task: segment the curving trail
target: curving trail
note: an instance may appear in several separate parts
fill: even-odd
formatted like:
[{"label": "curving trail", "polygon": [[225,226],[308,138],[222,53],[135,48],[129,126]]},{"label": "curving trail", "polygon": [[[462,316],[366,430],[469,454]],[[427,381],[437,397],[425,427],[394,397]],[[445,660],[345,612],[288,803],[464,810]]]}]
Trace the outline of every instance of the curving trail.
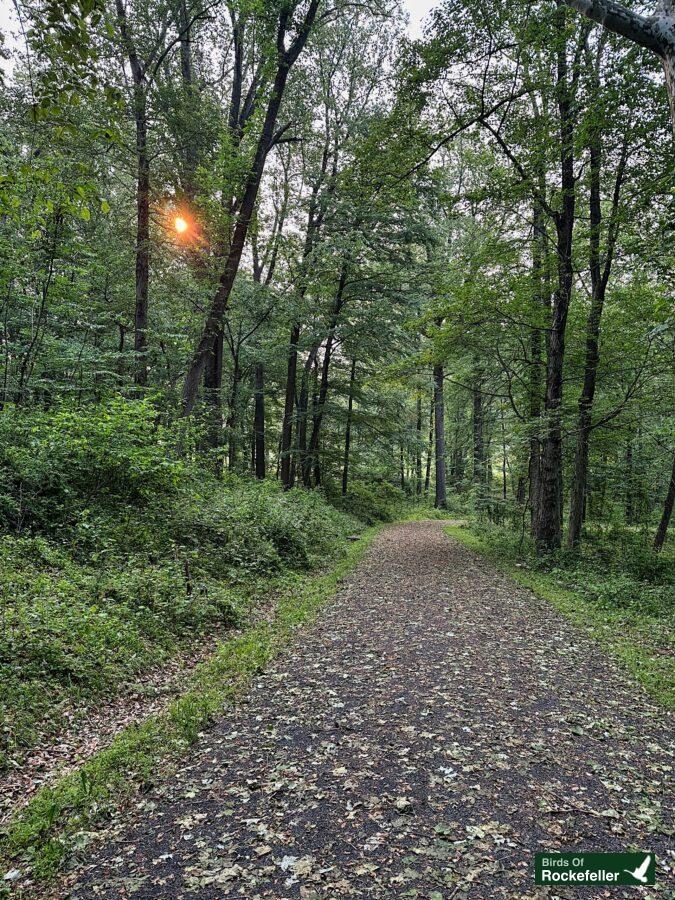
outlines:
[{"label": "curving trail", "polygon": [[[672,723],[618,667],[545,603],[499,574],[469,550],[445,537],[440,522],[416,522],[395,526],[382,533],[317,622],[255,684],[247,700],[204,735],[176,777],[140,799],[81,860],[58,895],[79,898],[339,898],[472,898],[669,896],[672,889]],[[633,848],[657,853],[657,889],[586,888],[551,892],[533,886],[532,855],[535,850],[620,850]]]}]

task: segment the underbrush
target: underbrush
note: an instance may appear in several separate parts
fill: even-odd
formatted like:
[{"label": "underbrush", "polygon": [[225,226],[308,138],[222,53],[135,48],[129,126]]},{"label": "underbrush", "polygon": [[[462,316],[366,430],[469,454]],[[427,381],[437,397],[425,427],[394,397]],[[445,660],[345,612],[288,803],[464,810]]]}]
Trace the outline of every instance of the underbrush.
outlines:
[{"label": "underbrush", "polygon": [[651,549],[648,536],[626,528],[587,528],[580,553],[563,550],[538,558],[529,539],[506,527],[471,522],[465,527],[448,527],[448,533],[485,555],[517,580],[548,600],[577,624],[585,628],[621,660],[655,698],[669,707],[675,705],[675,549],[671,540],[658,555]]},{"label": "underbrush", "polygon": [[62,724],[64,711],[81,700],[111,694],[204,633],[245,623],[266,582],[286,572],[309,570],[344,546],[346,536],[362,529],[362,522],[330,505],[320,493],[297,490],[283,493],[276,484],[228,476],[220,480],[207,472],[195,453],[178,456],[173,448],[188,441],[159,423],[150,403],[118,400],[80,411],[66,408],[47,413],[7,410],[0,418],[0,524],[5,534],[0,551],[0,769],[13,754]]}]

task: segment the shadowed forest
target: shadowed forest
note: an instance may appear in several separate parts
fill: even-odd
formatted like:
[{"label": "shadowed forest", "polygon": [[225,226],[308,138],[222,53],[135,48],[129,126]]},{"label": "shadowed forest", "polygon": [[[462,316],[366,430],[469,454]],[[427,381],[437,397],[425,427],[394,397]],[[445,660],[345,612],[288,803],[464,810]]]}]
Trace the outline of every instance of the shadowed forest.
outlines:
[{"label": "shadowed forest", "polygon": [[53,876],[94,821],[110,813],[111,793],[135,791],[167,755],[177,757],[337,586],[384,522],[451,519],[448,531],[591,635],[659,704],[673,703],[673,596],[675,548],[669,527],[675,496],[674,245],[675,7],[667,0],[634,11],[613,2],[439,0],[415,38],[400,0],[14,0],[0,24],[0,576],[0,894]]}]

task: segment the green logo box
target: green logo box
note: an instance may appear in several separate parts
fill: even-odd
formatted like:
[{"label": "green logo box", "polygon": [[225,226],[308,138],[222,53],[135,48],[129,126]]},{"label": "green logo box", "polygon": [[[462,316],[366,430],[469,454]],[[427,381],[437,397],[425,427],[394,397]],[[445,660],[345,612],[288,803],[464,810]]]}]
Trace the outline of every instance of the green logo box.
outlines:
[{"label": "green logo box", "polygon": [[655,857],[653,853],[588,853],[580,851],[573,853],[535,853],[535,884],[547,886],[592,886],[603,885],[638,886],[655,884]]}]

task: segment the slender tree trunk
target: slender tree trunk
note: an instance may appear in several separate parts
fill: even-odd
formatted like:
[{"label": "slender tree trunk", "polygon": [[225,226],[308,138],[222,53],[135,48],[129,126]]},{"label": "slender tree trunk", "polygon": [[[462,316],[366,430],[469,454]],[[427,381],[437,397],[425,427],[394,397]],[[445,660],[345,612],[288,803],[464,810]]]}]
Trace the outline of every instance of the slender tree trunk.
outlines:
[{"label": "slender tree trunk", "polygon": [[548,309],[550,300],[545,296],[544,283],[544,255],[546,251],[546,237],[542,210],[539,203],[535,202],[533,210],[534,221],[532,255],[534,315],[535,319],[531,333],[530,349],[531,353],[529,395],[529,461],[528,466],[531,534],[535,535],[537,528],[538,501],[541,458],[541,409],[542,387],[542,329],[539,321],[544,307]]},{"label": "slender tree trunk", "polygon": [[476,501],[479,512],[484,509],[486,497],[486,459],[484,433],[483,390],[483,370],[481,366],[476,364],[474,368],[473,379],[472,404],[473,475],[473,481],[476,492]]},{"label": "slender tree trunk", "polygon": [[[573,477],[570,495],[570,509],[567,539],[568,548],[575,549],[580,545],[584,515],[585,496],[587,487],[592,414],[600,355],[599,347],[602,316],[617,234],[617,214],[627,155],[627,139],[624,143],[616,177],[609,225],[604,265],[601,269],[600,232],[602,224],[601,179],[602,157],[601,136],[597,125],[590,141],[590,249],[589,256],[592,291],[590,312],[587,324],[584,373],[584,380],[578,408],[577,437]],[[599,94],[599,77],[594,73],[595,91]]]},{"label": "slender tree trunk", "polygon": [[434,427],[434,399],[432,394],[430,406],[429,425],[429,429],[426,459],[425,483],[424,490],[425,496],[429,496],[432,457],[433,453]]},{"label": "slender tree trunk", "polygon": [[656,533],[653,546],[655,551],[660,551],[664,544],[673,509],[675,498],[675,453],[673,456],[673,463],[670,480],[664,504],[662,516],[658,527]]},{"label": "slender tree trunk", "polygon": [[227,308],[255,208],[259,188],[267,155],[273,144],[277,118],[291,68],[305,45],[316,16],[320,0],[311,0],[303,23],[290,47],[286,51],[285,42],[289,12],[285,6],[279,16],[277,43],[279,54],[277,68],[253,162],[245,183],[225,267],[215,294],[201,335],[189,365],[184,387],[184,414],[189,415],[194,408],[197,398],[200,378],[214,339],[221,327],[223,316]]},{"label": "slender tree trunk", "polygon": [[560,118],[561,208],[555,216],[558,281],[554,297],[550,329],[548,333],[545,407],[546,421],[542,447],[538,489],[535,540],[538,552],[545,553],[560,548],[562,532],[562,424],[563,368],[565,353],[565,332],[573,282],[572,243],[575,216],[574,131],[571,91],[568,81],[567,50],[563,38],[565,22],[561,5],[558,10],[557,90],[558,109]]},{"label": "slender tree trunk", "polygon": [[416,493],[419,497],[422,493],[422,429],[423,425],[422,418],[422,392],[418,391],[417,399],[416,444],[416,455],[415,459],[416,469]]},{"label": "slender tree trunk", "polygon": [[[207,438],[210,447],[217,449],[221,444],[223,426],[222,411],[222,396],[223,346],[223,335],[221,330],[215,337],[211,351],[207,359],[204,377],[206,403],[208,412]],[[216,467],[217,471],[222,471],[222,460],[217,458]]]},{"label": "slender tree trunk", "polygon": [[632,436],[630,436],[627,443],[626,453],[625,508],[625,513],[626,523],[631,526],[634,522],[633,485],[633,447]]},{"label": "slender tree trunk", "polygon": [[356,366],[356,359],[353,357],[350,372],[347,413],[345,433],[344,455],[342,477],[342,495],[347,495],[348,485],[352,420],[353,410]]},{"label": "slender tree trunk", "polygon": [[255,473],[257,479],[264,479],[266,474],[265,417],[264,382],[264,368],[261,362],[255,364],[255,396],[254,419],[254,439]]},{"label": "slender tree trunk", "polygon": [[442,364],[435,364],[433,369],[434,387],[435,452],[435,473],[436,477],[435,494],[435,507],[441,509],[447,509],[445,457],[444,403],[444,369]]},{"label": "slender tree trunk", "polygon": [[311,481],[311,467],[316,464],[318,456],[318,447],[320,432],[324,414],[329,385],[329,370],[337,325],[339,320],[340,313],[344,304],[344,293],[347,277],[347,266],[343,265],[333,307],[323,359],[320,386],[318,397],[318,404],[314,418],[312,432],[307,451],[307,455],[303,463],[303,481],[306,487]]},{"label": "slender tree trunk", "polygon": [[135,112],[136,120],[137,164],[137,216],[136,249],[134,339],[135,363],[135,383],[140,386],[146,386],[148,381],[147,348],[149,279],[150,211],[150,167],[147,142],[147,116],[144,90],[140,86],[135,89],[137,95]]},{"label": "slender tree trunk", "polygon": [[285,400],[280,452],[281,458],[281,480],[284,491],[289,489],[293,486],[292,467],[292,457],[291,453],[292,443],[293,420],[294,416],[298,345],[300,334],[300,326],[296,324],[292,327],[290,339],[290,346],[287,365],[287,370]]}]

